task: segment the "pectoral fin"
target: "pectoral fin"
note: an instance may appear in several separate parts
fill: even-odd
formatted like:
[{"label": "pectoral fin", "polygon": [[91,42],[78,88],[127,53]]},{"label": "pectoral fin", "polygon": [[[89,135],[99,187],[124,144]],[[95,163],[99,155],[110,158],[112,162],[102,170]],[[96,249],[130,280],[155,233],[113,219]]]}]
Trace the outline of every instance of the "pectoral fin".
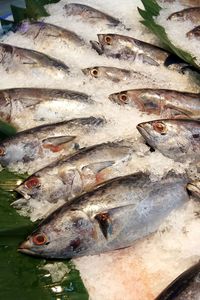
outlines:
[{"label": "pectoral fin", "polygon": [[104,162],[99,162],[90,164],[83,167],[82,170],[82,171],[90,169],[94,174],[98,173],[104,169],[108,168],[109,167],[115,163],[115,161],[102,161]]},{"label": "pectoral fin", "polygon": [[62,150],[62,146],[65,145],[65,144],[70,142],[76,138],[76,136],[62,136],[58,137],[51,137],[44,140],[43,141],[43,147],[47,149],[49,149],[53,152],[58,152]]}]

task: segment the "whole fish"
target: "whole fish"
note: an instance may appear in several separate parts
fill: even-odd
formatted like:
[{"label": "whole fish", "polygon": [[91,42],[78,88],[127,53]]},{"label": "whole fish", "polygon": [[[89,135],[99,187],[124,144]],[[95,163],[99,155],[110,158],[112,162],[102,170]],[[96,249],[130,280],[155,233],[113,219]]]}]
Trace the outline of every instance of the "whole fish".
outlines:
[{"label": "whole fish", "polygon": [[184,272],[179,276],[154,300],[199,300],[200,298],[200,262],[197,263]]},{"label": "whole fish", "polygon": [[134,80],[134,78],[140,79],[144,79],[149,77],[148,76],[139,72],[133,71],[128,70],[114,67],[100,66],[96,66],[94,67],[82,69],[82,71],[84,74],[93,78],[103,79],[112,81],[117,83],[121,81],[127,81]]},{"label": "whole fish", "polygon": [[186,36],[191,39],[191,38],[200,39],[200,26],[198,26],[196,27],[187,33]]},{"label": "whole fish", "polygon": [[64,8],[66,16],[75,16],[79,18],[81,20],[87,23],[94,24],[103,24],[107,25],[111,27],[115,27],[119,25],[122,25],[120,21],[117,19],[109,15],[94,8],[87,5],[82,4],[78,3],[69,3],[64,6]]},{"label": "whole fish", "polygon": [[60,61],[56,59],[36,51],[13,46],[6,44],[0,43],[0,66],[8,73],[14,73],[19,71],[17,70],[22,70],[24,73],[31,70],[36,72],[37,70],[42,71],[47,74],[53,76],[53,77],[58,74],[65,74],[63,75],[69,74],[69,69],[67,65]]},{"label": "whole fish", "polygon": [[[19,193],[27,199],[31,197],[40,200],[46,200],[50,202],[55,202],[60,198],[70,199],[84,192],[105,181],[114,177],[113,166],[114,166],[121,161],[125,161],[129,159],[131,154],[131,150],[130,146],[126,145],[124,141],[113,143],[105,143],[81,149],[80,151],[73,155],[56,162],[38,171],[22,183],[16,190]],[[22,201],[18,200],[14,203],[18,206]]]},{"label": "whole fish", "polygon": [[83,40],[75,33],[71,31],[61,27],[52,24],[41,22],[36,22],[24,21],[19,25],[15,28],[15,32],[27,37],[34,41],[35,43],[48,44],[54,41],[58,42],[62,42],[66,45],[70,46],[74,46],[78,47],[84,44]]},{"label": "whole fish", "polygon": [[197,181],[192,182],[187,185],[187,189],[191,195],[200,200],[200,180],[195,180]]},{"label": "whole fish", "polygon": [[127,105],[135,107],[139,109],[139,110],[148,114],[153,114],[158,115],[165,118],[174,118],[178,117],[194,118],[200,119],[200,94],[187,93],[170,90],[160,89],[134,89],[112,94],[109,97],[110,100],[120,105]]},{"label": "whole fish", "polygon": [[137,128],[146,141],[151,147],[160,151],[164,155],[175,160],[180,161],[191,161],[196,162],[200,161],[200,151],[199,153],[200,145],[200,121],[191,120],[187,119],[183,120],[179,119],[175,120],[169,120],[158,120],[146,122],[141,123],[137,125]]},{"label": "whole fish", "polygon": [[77,151],[81,144],[79,144],[81,136],[85,136],[90,133],[94,133],[98,128],[103,126],[105,120],[101,118],[88,117],[90,118],[80,118],[49,125],[44,125],[20,132],[14,136],[0,142],[0,164],[4,167],[19,166],[23,171],[30,168],[33,172],[55,161],[65,155],[67,155],[71,152]]},{"label": "whole fish", "polygon": [[32,88],[13,88],[15,89],[0,90],[0,119],[1,119],[14,125],[18,129],[24,130],[29,128],[43,124],[59,122],[64,120],[71,119],[75,117],[82,112],[85,114],[85,112],[94,102],[91,97],[85,94],[74,91],[66,90],[54,89]]},{"label": "whole fish", "polygon": [[93,47],[100,55],[104,54],[109,57],[125,60],[136,61],[134,60],[140,61],[143,63],[152,65],[157,66],[163,65],[172,69],[176,69],[180,71],[188,66],[185,62],[181,61],[179,58],[163,49],[154,45],[138,40],[132,37],[117,34],[113,34],[109,33],[110,34],[98,34],[98,42],[94,41],[90,41]]},{"label": "whole fish", "polygon": [[19,251],[27,254],[50,258],[68,258],[86,255],[96,254],[116,249],[127,247],[131,245],[137,240],[142,238],[157,230],[159,226],[172,210],[178,208],[188,200],[188,195],[185,188],[185,179],[171,175],[158,182],[151,182],[149,175],[142,173],[136,173],[132,175],[117,178],[108,182],[92,191],[75,198],[69,203],[64,204],[46,218],[30,236],[19,247]]},{"label": "whole fish", "polygon": [[168,20],[180,21],[184,21],[189,20],[198,25],[200,24],[200,7],[190,7],[177,12],[171,14],[168,18]]}]

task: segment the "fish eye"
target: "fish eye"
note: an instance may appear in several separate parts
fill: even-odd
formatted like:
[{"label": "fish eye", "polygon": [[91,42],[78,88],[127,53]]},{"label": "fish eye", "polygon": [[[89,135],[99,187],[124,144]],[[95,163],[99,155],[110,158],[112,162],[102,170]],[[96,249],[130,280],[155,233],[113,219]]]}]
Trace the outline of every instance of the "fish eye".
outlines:
[{"label": "fish eye", "polygon": [[38,178],[37,177],[33,177],[29,179],[25,184],[25,186],[29,189],[36,187],[39,187],[40,186],[40,182]]},{"label": "fish eye", "polygon": [[119,100],[123,102],[126,102],[128,99],[127,95],[125,94],[119,94]]},{"label": "fish eye", "polygon": [[95,68],[91,70],[91,75],[95,77],[99,76],[98,75],[98,70]]},{"label": "fish eye", "polygon": [[105,36],[104,40],[107,45],[111,45],[112,43],[112,37],[107,35],[108,36]]},{"label": "fish eye", "polygon": [[165,135],[167,131],[167,129],[166,125],[162,122],[154,122],[153,124],[153,128],[154,130],[162,135]]},{"label": "fish eye", "polygon": [[47,239],[46,235],[42,233],[40,233],[32,237],[32,240],[34,244],[38,245],[42,245],[46,244],[48,240]]},{"label": "fish eye", "polygon": [[0,147],[0,156],[4,156],[5,154],[5,149],[2,147]]}]

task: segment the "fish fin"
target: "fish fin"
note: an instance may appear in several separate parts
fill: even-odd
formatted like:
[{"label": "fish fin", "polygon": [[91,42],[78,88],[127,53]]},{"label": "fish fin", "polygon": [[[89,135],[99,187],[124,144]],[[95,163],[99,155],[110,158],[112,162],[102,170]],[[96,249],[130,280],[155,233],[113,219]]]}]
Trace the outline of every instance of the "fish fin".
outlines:
[{"label": "fish fin", "polygon": [[92,163],[83,167],[82,170],[84,171],[86,169],[90,169],[93,173],[97,174],[95,173],[98,173],[104,169],[107,169],[105,168],[109,167],[115,163],[115,161],[101,161],[103,162]]},{"label": "fish fin", "polygon": [[43,147],[47,149],[49,149],[53,152],[58,152],[63,149],[62,148],[63,145],[70,142],[76,138],[76,136],[61,136],[57,137],[50,137],[46,139],[43,140]]},{"label": "fish fin", "polygon": [[110,217],[108,212],[104,212],[97,214],[95,217],[95,218],[98,222],[101,230],[103,234],[106,239],[108,238],[108,233],[111,234],[112,232],[112,225]]}]

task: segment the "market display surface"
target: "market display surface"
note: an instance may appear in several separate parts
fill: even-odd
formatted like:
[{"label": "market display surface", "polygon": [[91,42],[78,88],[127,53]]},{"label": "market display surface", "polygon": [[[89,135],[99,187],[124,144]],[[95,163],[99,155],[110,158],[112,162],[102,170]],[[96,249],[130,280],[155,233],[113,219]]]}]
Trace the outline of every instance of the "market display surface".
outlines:
[{"label": "market display surface", "polygon": [[[0,277],[0,282],[3,288],[0,295],[4,299],[33,299],[37,297],[42,299],[143,300],[200,300],[200,294],[200,80],[199,28],[200,24],[200,4],[192,1],[146,1],[132,0],[118,1],[80,0],[76,3],[62,0],[57,3],[45,6],[44,15],[50,15],[36,20],[25,20],[15,26],[0,39],[0,129],[2,134],[0,142],[0,172],[1,227],[0,260],[6,275]],[[143,23],[157,33],[156,37]],[[12,281],[14,294],[8,288]],[[159,40],[163,27],[165,32]]]}]

